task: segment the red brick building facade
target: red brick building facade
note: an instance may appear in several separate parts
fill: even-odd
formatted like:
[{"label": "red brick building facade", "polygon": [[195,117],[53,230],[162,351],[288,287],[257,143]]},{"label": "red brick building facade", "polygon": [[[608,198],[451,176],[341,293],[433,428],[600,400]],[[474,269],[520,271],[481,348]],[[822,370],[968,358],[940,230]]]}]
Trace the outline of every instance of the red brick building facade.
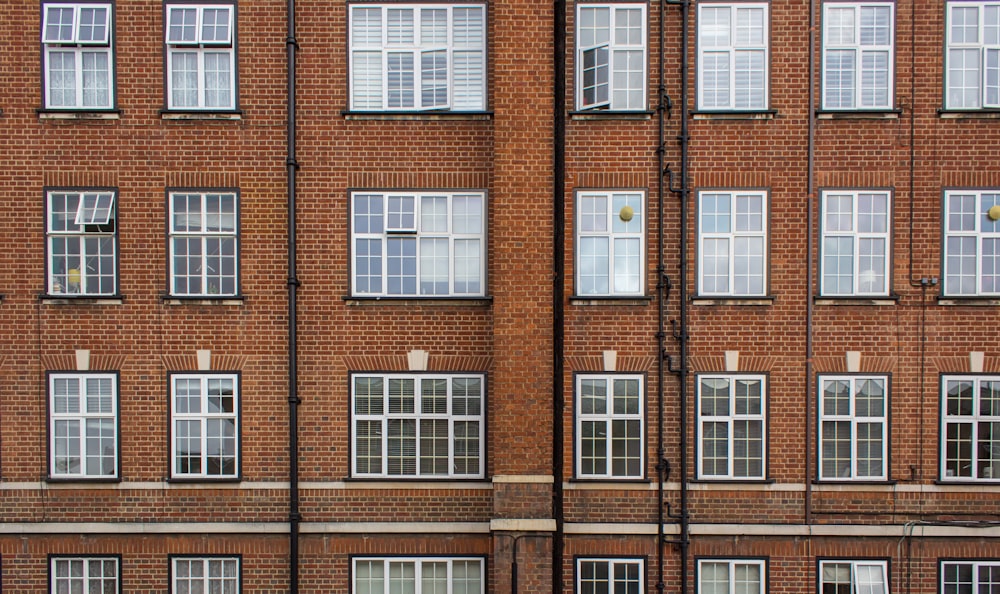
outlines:
[{"label": "red brick building facade", "polygon": [[0,242],[0,586],[6,592],[684,592],[972,593],[1000,588],[1000,351],[992,328],[1000,302],[1000,8],[994,0],[749,2],[338,2],[295,0],[9,0],[0,14],[0,200],[11,224]]}]

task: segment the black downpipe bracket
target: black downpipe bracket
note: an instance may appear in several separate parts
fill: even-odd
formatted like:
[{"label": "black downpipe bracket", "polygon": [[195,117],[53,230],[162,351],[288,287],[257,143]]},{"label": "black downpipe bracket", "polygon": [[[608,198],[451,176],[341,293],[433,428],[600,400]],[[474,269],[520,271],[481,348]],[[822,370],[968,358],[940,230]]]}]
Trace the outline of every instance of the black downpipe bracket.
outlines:
[{"label": "black downpipe bracket", "polygon": [[296,178],[298,167],[296,155],[296,54],[298,47],[295,35],[295,0],[287,0],[287,32],[286,43],[287,65],[287,200],[288,232],[288,339],[289,467],[289,594],[297,594],[299,589],[299,532],[301,517],[299,509],[298,452],[298,406],[300,402],[297,386],[297,290],[300,285],[297,275],[296,224]]},{"label": "black downpipe bracket", "polygon": [[555,523],[552,550],[552,572],[553,592],[563,592],[564,510],[563,484],[564,474],[563,454],[564,376],[564,309],[565,243],[564,239],[565,217],[566,67],[566,0],[555,0],[553,24],[554,29],[553,66],[554,85],[553,108],[553,241],[554,245],[553,282],[553,448],[553,496],[552,510]]}]

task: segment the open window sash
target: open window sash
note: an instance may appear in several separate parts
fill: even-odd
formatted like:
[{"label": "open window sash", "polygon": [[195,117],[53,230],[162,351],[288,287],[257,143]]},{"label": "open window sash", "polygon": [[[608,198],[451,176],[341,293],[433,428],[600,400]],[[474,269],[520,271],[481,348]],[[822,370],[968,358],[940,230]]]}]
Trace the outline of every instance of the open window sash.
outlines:
[{"label": "open window sash", "polygon": [[111,218],[113,212],[114,198],[114,193],[85,193],[81,195],[75,219],[75,225],[107,225]]},{"label": "open window sash", "polygon": [[611,102],[610,83],[610,42],[582,50],[583,67],[581,74],[582,79],[581,86],[583,100],[582,105],[583,109],[609,108]]}]

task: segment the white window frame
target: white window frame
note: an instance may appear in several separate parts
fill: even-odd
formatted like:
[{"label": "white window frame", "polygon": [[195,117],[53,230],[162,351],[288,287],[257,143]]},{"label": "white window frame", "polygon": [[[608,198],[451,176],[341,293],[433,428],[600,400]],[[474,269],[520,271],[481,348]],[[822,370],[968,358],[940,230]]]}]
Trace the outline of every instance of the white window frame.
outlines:
[{"label": "white window frame", "polygon": [[[578,296],[611,297],[644,296],[646,285],[646,244],[645,240],[646,224],[645,218],[646,192],[633,190],[580,190],[576,196],[576,235],[575,288]],[[586,256],[584,245],[596,245],[604,243],[606,254],[603,259],[596,255]],[[598,285],[606,282],[607,288]],[[597,209],[603,204],[603,209]]]},{"label": "white window frame", "polygon": [[[946,2],[945,93],[945,109],[960,110],[1000,109],[1000,27],[986,27],[986,12],[994,13],[1000,19],[1000,2],[976,2],[965,0]],[[975,16],[975,23],[970,24],[959,38],[952,26],[957,24],[957,14],[959,10]],[[972,64],[966,65],[965,60],[972,60]],[[963,73],[966,81],[960,80]]]},{"label": "white window frame", "polygon": [[[484,478],[486,469],[486,427],[485,420],[487,397],[485,375],[474,373],[359,373],[350,376],[351,408],[351,475],[356,478],[412,479],[435,478]],[[439,453],[424,451],[433,437],[443,438],[431,432],[441,423],[447,424],[447,456],[442,460]],[[412,385],[412,394],[405,394],[411,398],[395,397],[394,387],[402,391],[406,385]],[[433,467],[435,461],[447,465],[443,473]],[[444,393],[424,392],[439,388],[440,382],[444,382]],[[412,432],[404,435],[407,425]],[[478,388],[478,395],[472,391],[473,387]]]},{"label": "white window frame", "polygon": [[[170,409],[171,420],[170,429],[170,478],[175,479],[211,480],[216,479],[236,479],[240,476],[241,432],[240,376],[236,373],[205,372],[201,373],[171,373],[169,377]],[[229,382],[231,387],[232,410],[210,410],[209,401],[217,393],[223,397],[230,396],[224,391],[219,392],[215,385],[225,391],[225,382]],[[197,399],[198,410],[193,411],[178,405],[182,396],[178,391],[178,384],[183,381],[190,390],[197,385],[197,394],[187,395],[187,400]],[[190,442],[196,442],[198,448],[197,459],[194,455],[181,458],[180,444],[186,439]],[[209,438],[208,424],[215,424],[224,429],[227,424],[231,427],[232,436],[221,433]],[[197,470],[184,469],[182,459],[197,460]],[[224,471],[227,459],[231,460],[232,471]],[[197,434],[179,428],[197,427]],[[226,442],[232,443],[232,451],[225,451]]]},{"label": "white window frame", "polygon": [[[213,191],[171,191],[168,196],[169,208],[168,230],[169,240],[169,292],[170,296],[218,298],[239,295],[240,250],[239,241],[239,193],[231,190]],[[189,248],[196,245],[200,254],[191,254]],[[193,290],[192,285],[198,286],[198,290]],[[181,273],[185,268],[186,274]]]},{"label": "white window frame", "polygon": [[[96,189],[76,190],[54,189],[46,192],[46,259],[47,271],[46,290],[48,295],[57,296],[96,297],[117,295],[118,290],[118,227],[116,217],[117,189]],[[97,203],[108,201],[107,220],[103,220],[104,212],[93,212],[86,206],[90,198]],[[86,221],[89,214],[96,224],[79,224],[78,221]]]},{"label": "white window frame", "polygon": [[[943,255],[942,259],[943,295],[949,297],[984,297],[1000,295],[1000,221],[990,221],[987,213],[992,206],[1000,204],[1000,188],[977,190],[949,190],[944,192],[943,226]],[[995,253],[991,257],[985,254],[990,249]]]},{"label": "white window frame", "polygon": [[[578,110],[602,109],[616,111],[640,111],[646,109],[647,97],[647,20],[645,4],[578,4],[576,15],[576,93]],[[591,17],[584,18],[586,13],[595,14],[602,11],[607,13],[608,27],[598,27]],[[637,54],[639,58],[639,64],[632,62]],[[637,15],[639,21],[637,27],[633,20]],[[639,86],[635,86],[635,77],[639,78]],[[593,88],[594,97],[588,95]],[[586,35],[584,29],[590,29]]]},{"label": "white window frame", "polygon": [[[575,592],[630,592],[629,585],[638,585],[638,594],[643,594],[646,590],[646,580],[644,558],[614,558],[582,557],[576,559]],[[585,564],[591,566],[594,573],[584,575]],[[595,574],[600,567],[604,568],[603,577]],[[619,569],[624,570],[627,574],[622,576],[617,573]]]},{"label": "white window frame", "polygon": [[[575,379],[575,449],[576,477],[580,479],[642,479],[645,475],[646,454],[645,395],[645,376],[637,374],[601,374],[588,373],[577,375]],[[634,388],[636,392],[622,394],[623,409],[618,409],[616,388],[620,385]],[[626,441],[624,457],[615,455],[614,443]],[[628,450],[628,443],[637,443],[638,457]],[[603,394],[592,392],[597,386],[603,386]],[[604,463],[603,472],[595,468],[598,463]],[[588,432],[588,427],[598,432],[592,435]],[[591,460],[591,468],[587,469],[586,460]],[[603,411],[596,408],[598,404],[603,404]],[[630,471],[629,464],[637,467]],[[584,448],[589,441],[590,447]],[[637,435],[634,430],[637,424]]]},{"label": "white window frame", "polygon": [[[388,594],[392,592],[412,592],[416,594],[431,594],[444,591],[465,594],[485,594],[487,580],[485,563],[483,557],[437,557],[433,556],[413,557],[364,557],[352,557],[351,564],[352,594]],[[469,573],[470,568],[476,568],[478,575],[470,578]],[[428,589],[424,590],[426,584]]]},{"label": "white window frame", "polygon": [[[84,372],[74,373],[53,373],[48,375],[49,429],[49,477],[53,479],[117,479],[119,472],[119,415],[118,378],[117,374]],[[90,471],[88,461],[93,461],[100,467],[97,472]],[[79,469],[72,473],[66,466],[75,462]],[[110,438],[112,443],[111,452],[107,453],[107,442]],[[98,446],[99,451],[94,453],[89,446]],[[68,433],[75,424],[75,435]],[[75,455],[69,452],[75,448]]]},{"label": "white window frame", "polygon": [[[892,196],[888,190],[826,190],[822,192],[821,209],[821,257],[820,294],[824,296],[889,296],[891,283],[891,248]],[[833,243],[849,244],[849,253],[851,288],[845,292],[834,283],[830,273],[840,271],[836,266],[846,257],[833,250]],[[862,254],[862,247],[878,246],[880,242],[882,247],[881,262],[877,254]],[[878,212],[879,201],[884,201],[884,212]],[[842,209],[846,201],[851,209],[845,213]],[[847,273],[835,277],[848,277]],[[879,215],[883,215],[880,224]]]},{"label": "white window frame", "polygon": [[[42,4],[41,42],[43,47],[43,71],[44,105],[46,109],[59,110],[81,110],[86,111],[111,110],[114,106],[115,89],[113,27],[114,18],[112,4],[108,3],[76,2],[47,2]],[[54,88],[57,71],[54,63],[56,55],[66,55],[72,59],[73,89],[73,101],[56,103]],[[104,10],[103,36],[85,40],[82,30],[85,26],[83,12]],[[62,20],[57,24],[52,22],[53,11],[71,10],[72,21],[68,38],[60,33],[50,37],[50,25],[62,28]],[[102,101],[87,101],[84,80],[86,72],[91,72],[97,92],[106,91],[106,99]],[[105,62],[105,69],[96,68],[96,64],[102,57]],[[95,64],[84,64],[87,59],[95,60]]]},{"label": "white window frame", "polygon": [[[698,295],[708,297],[764,297],[768,289],[768,221],[769,213],[767,192],[758,190],[705,190],[699,192],[698,227]],[[727,288],[722,290],[708,284],[708,244],[722,241],[726,242],[725,264],[727,269],[725,277]],[[721,211],[708,211],[705,206],[707,201],[720,198],[729,198],[728,230],[708,229],[708,217],[718,218],[726,214]],[[753,261],[756,257],[747,253],[738,253],[737,244],[744,243],[748,245],[755,240],[761,242],[760,273],[753,271]],[[760,211],[740,210],[739,203],[760,200]],[[737,275],[737,258],[742,259],[747,268],[746,274]],[[737,279],[745,279],[746,290],[736,291]],[[754,282],[759,282],[760,288],[753,291],[749,285]],[[742,219],[744,229],[736,229]],[[722,278],[722,274],[715,274],[713,278]],[[721,267],[722,263],[717,263],[713,266]],[[759,225],[755,222],[759,215]]]},{"label": "white window frame", "polygon": [[[166,65],[167,109],[175,111],[235,111],[237,107],[236,10],[234,3],[208,3],[201,4],[166,3],[164,8],[165,22],[164,36]],[[181,66],[174,61],[186,55],[193,55],[195,63],[195,100],[193,104],[179,102],[175,96],[176,86],[175,71]],[[194,39],[181,39],[173,37],[173,15],[181,11],[195,11]],[[220,39],[208,39],[205,35],[206,11],[228,13],[228,24],[224,37]],[[226,64],[228,79],[224,84],[209,89],[210,70],[209,60],[212,56]],[[227,94],[228,101],[210,101],[210,92]]]},{"label": "white window frame", "polygon": [[[183,556],[171,555],[169,559],[170,569],[170,590],[171,594],[197,591],[192,586],[196,584],[200,584],[199,592],[219,592],[225,594],[237,594],[241,593],[242,569],[241,556]],[[180,588],[185,581],[188,588]],[[192,576],[196,571],[201,575]]]},{"label": "white window frame", "polygon": [[[768,109],[769,99],[769,4],[765,3],[737,2],[731,3],[700,2],[698,6],[697,38],[698,42],[698,111],[763,111]],[[760,99],[756,102],[747,93],[752,90],[746,85],[737,89],[738,76],[736,66],[736,58],[762,54],[763,79]],[[725,57],[727,64],[726,82],[728,90],[725,97],[709,99],[707,82],[709,77],[708,64],[710,56]],[[738,17],[741,11],[762,10],[762,38],[758,43],[748,39],[745,43],[737,43]],[[709,27],[706,15],[707,11],[729,9],[729,20],[725,43],[710,45],[705,38]],[[741,69],[742,74],[750,71]]]},{"label": "white window frame", "polygon": [[[763,480],[766,474],[767,454],[767,387],[766,376],[762,374],[741,374],[707,373],[697,375],[697,394],[698,436],[697,471],[699,479],[730,480]],[[726,433],[721,439],[713,440],[725,444],[726,472],[713,472],[706,471],[706,454],[709,447],[709,426],[724,426]],[[711,380],[727,382],[728,400],[725,411],[706,410],[705,395],[706,382]],[[745,412],[737,412],[737,405],[740,398],[737,387],[741,382],[745,385],[755,383],[760,387],[756,413],[750,406],[753,396],[748,392],[744,398],[747,402]],[[753,439],[747,432],[752,423],[760,423],[760,456],[750,456],[749,449]],[[745,452],[741,458],[746,468],[743,472],[738,472],[736,466],[738,445]],[[759,463],[759,473],[750,473],[753,462]],[[743,434],[739,440],[736,431],[741,426]]]},{"label": "white window frame", "polygon": [[[435,4],[349,4],[348,40],[350,59],[350,111],[483,111],[486,107],[487,62],[486,41],[486,5],[473,3]],[[401,15],[389,11],[412,12],[412,30],[390,30],[390,25]],[[445,39],[436,38],[440,33],[431,28],[439,10],[445,10]],[[406,72],[400,70],[399,78],[391,77],[391,73],[405,64],[408,58],[412,83],[406,86]],[[432,54],[444,59],[426,71],[422,58],[432,59]],[[412,105],[404,105],[404,95],[408,91],[412,94]],[[393,101],[392,88],[399,90],[398,101]],[[475,10],[479,12],[479,19],[469,19]]]},{"label": "white window frame", "polygon": [[[823,6],[823,34],[822,109],[833,111],[876,110],[888,110],[892,108],[894,99],[894,59],[895,19],[894,2],[848,2],[826,1]],[[840,104],[831,96],[833,80],[832,73],[827,69],[831,66],[833,54],[843,54],[850,65],[852,78],[847,104]],[[877,12],[888,11],[888,43],[877,43],[876,39],[866,40],[862,38],[865,28],[861,22],[865,14]],[[853,11],[850,39],[833,36],[833,24],[832,11]],[[875,86],[873,82],[867,88],[864,83],[866,77],[873,81],[878,71],[878,67],[865,62],[881,55],[885,57],[885,86]],[[885,93],[884,100],[878,100],[877,95],[881,92]]]},{"label": "white window frame", "polygon": [[[985,570],[991,573],[1000,573],[1000,561],[996,560],[940,560],[940,577],[939,594],[974,594],[995,588],[1000,579],[991,576],[985,581],[980,571]],[[966,582],[959,576],[954,574],[960,567],[967,567],[971,574]],[[949,581],[949,570],[954,572]],[[984,585],[986,589],[981,589]]]},{"label": "white window frame", "polygon": [[[820,560],[818,572],[819,590],[820,594],[829,594],[841,592],[840,588],[848,586],[851,594],[864,592],[866,594],[889,594],[890,577],[888,571],[888,562],[883,560],[853,560],[832,559],[828,560]],[[831,572],[835,570],[834,565],[849,565],[850,573],[848,582],[835,581],[831,582],[831,578],[836,580],[837,576],[828,576],[826,571],[829,566]],[[865,582],[860,581],[870,576],[871,572],[878,570],[881,574],[881,581],[870,580]],[[864,573],[870,574],[865,577]]]},{"label": "white window frame", "polygon": [[[730,593],[739,592],[745,594],[765,594],[765,584],[767,580],[765,559],[739,559],[706,558],[697,560],[698,577],[696,593],[703,594],[708,591],[706,579],[716,575],[708,576],[707,566],[716,566],[725,567],[725,591]],[[745,578],[741,580],[737,575],[740,570],[747,571],[755,567],[757,571],[757,587],[753,589],[753,582]],[[718,592],[723,585],[721,578],[712,582],[711,592]]]},{"label": "white window frame", "polygon": [[[487,203],[484,191],[354,191],[350,195],[352,272],[351,277],[351,294],[360,297],[401,297],[414,298],[481,297],[486,295],[487,237]],[[446,245],[447,255],[433,251]],[[442,266],[442,260],[447,257],[447,271]],[[464,255],[459,256],[460,246],[465,246]],[[390,273],[398,268],[400,272],[396,276]],[[411,253],[396,252],[413,248]],[[412,266],[412,275],[405,269]],[[377,203],[379,212],[373,212]]]},{"label": "white window frame", "polygon": [[[818,379],[819,433],[817,442],[818,472],[821,481],[884,481],[888,479],[890,387],[888,376],[879,374],[853,375],[831,375],[820,375]],[[849,438],[850,450],[849,465],[847,469],[836,470],[832,473],[826,470],[827,457],[823,450],[828,443],[837,443],[838,433],[830,434],[826,430],[835,426],[839,429],[845,424],[850,432]],[[864,475],[861,466],[861,444],[878,441],[874,439],[862,440],[864,430],[870,426],[879,427],[881,432],[878,458],[866,458],[866,460],[880,460],[880,472],[873,472],[869,469]],[[881,414],[866,414],[858,412],[858,395],[863,382],[870,382],[882,383]],[[837,411],[828,406],[826,395],[826,385],[836,382],[846,382],[848,389],[848,409],[845,413]]]},{"label": "white window frame", "polygon": [[[121,592],[120,558],[116,556],[94,556],[52,555],[49,559],[49,592],[53,594],[60,592],[108,592],[107,586],[111,583],[113,592]],[[113,569],[113,575],[105,575],[109,569]]]},{"label": "white window frame", "polygon": [[[943,375],[941,382],[940,479],[946,482],[1000,482],[1000,375]],[[964,386],[971,387],[971,393],[964,398],[948,399],[953,390],[959,390]],[[969,444],[966,454],[960,454],[961,443]],[[989,402],[984,402],[987,392],[996,393],[996,398],[989,398]],[[996,430],[997,434],[994,439],[989,439],[992,430]],[[966,433],[961,436],[962,428]]]}]

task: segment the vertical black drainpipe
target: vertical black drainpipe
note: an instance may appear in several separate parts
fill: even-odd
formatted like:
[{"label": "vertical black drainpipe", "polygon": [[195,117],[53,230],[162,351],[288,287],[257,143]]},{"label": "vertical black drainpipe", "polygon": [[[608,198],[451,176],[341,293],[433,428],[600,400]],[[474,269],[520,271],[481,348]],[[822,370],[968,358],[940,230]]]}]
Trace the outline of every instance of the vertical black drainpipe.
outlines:
[{"label": "vertical black drainpipe", "polygon": [[665,313],[668,284],[664,259],[665,252],[664,209],[666,185],[668,181],[666,164],[665,121],[668,100],[665,85],[664,47],[665,35],[666,0],[661,0],[659,4],[658,69],[658,102],[657,106],[658,138],[657,152],[658,180],[657,209],[658,213],[657,234],[657,313],[658,317],[657,334],[657,398],[658,402],[657,427],[657,536],[657,593],[663,594],[665,588],[664,575],[664,562],[666,539],[664,528],[665,516],[664,512],[665,500],[664,485],[669,476],[664,444],[665,386],[666,335],[665,328]]},{"label": "vertical black drainpipe", "polygon": [[816,0],[809,0],[809,13],[808,122],[807,157],[807,248],[806,325],[805,349],[806,361],[806,392],[805,471],[804,511],[804,522],[808,525],[812,523],[812,481],[813,477],[812,454],[814,408],[813,353],[813,339],[814,233],[814,217],[816,198],[814,157],[815,149],[816,103],[815,79],[816,67]]},{"label": "vertical black drainpipe", "polygon": [[554,28],[553,71],[554,82],[553,113],[553,239],[554,245],[553,292],[553,515],[556,523],[552,549],[552,565],[553,593],[563,593],[563,487],[563,460],[564,368],[563,364],[564,348],[564,272],[565,244],[564,239],[565,217],[565,178],[566,56],[566,0],[555,0],[553,24]]},{"label": "vertical black drainpipe", "polygon": [[298,476],[298,407],[300,403],[297,386],[297,291],[300,283],[297,277],[296,254],[296,177],[298,166],[296,155],[296,60],[297,43],[295,35],[295,0],[287,0],[287,33],[286,42],[287,64],[287,159],[288,263],[288,353],[289,455],[289,594],[297,594],[299,571],[299,526],[300,522]]},{"label": "vertical black drainpipe", "polygon": [[688,571],[690,536],[690,521],[688,505],[688,434],[687,419],[688,333],[687,302],[688,276],[687,248],[688,208],[690,195],[689,180],[689,165],[688,98],[690,15],[691,0],[682,0],[681,88],[681,116],[679,140],[681,150],[680,193],[680,230],[679,297],[680,329],[678,338],[680,362],[678,372],[679,381],[680,445],[680,536],[681,561],[680,572],[681,594],[688,594]]}]

